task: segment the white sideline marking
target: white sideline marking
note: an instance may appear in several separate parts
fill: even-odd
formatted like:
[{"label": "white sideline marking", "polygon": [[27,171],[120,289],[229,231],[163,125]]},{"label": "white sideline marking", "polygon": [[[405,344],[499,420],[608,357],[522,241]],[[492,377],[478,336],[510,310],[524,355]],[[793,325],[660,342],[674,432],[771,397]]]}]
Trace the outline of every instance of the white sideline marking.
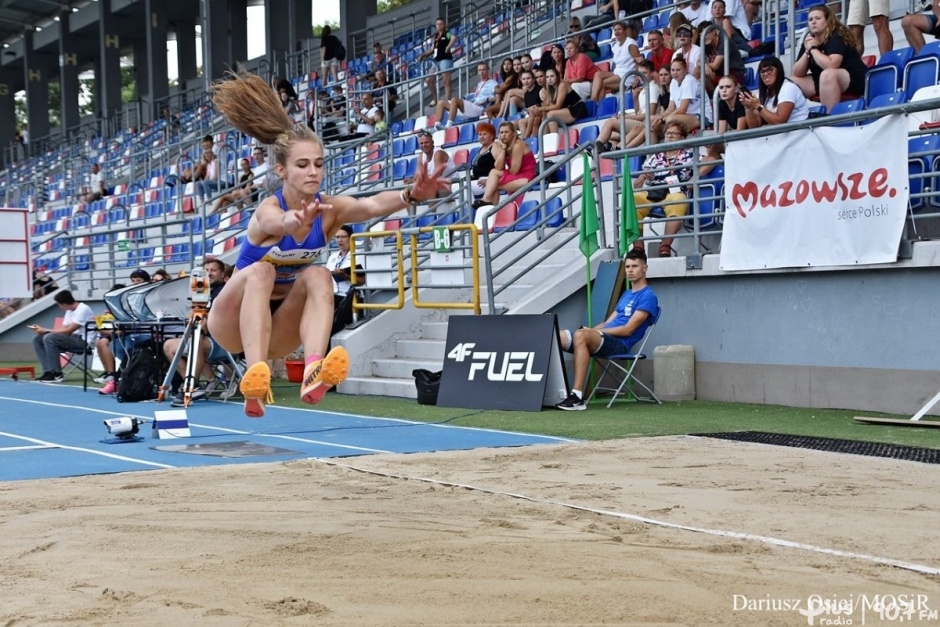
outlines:
[{"label": "white sideline marking", "polygon": [[550,505],[638,522],[645,524],[666,528],[705,534],[713,536],[757,542],[774,546],[797,549],[822,554],[853,559],[891,566],[928,575],[940,575],[940,568],[893,559],[823,547],[768,536],[724,530],[698,527],[665,521],[628,513],[599,509],[568,503],[471,485],[428,478],[407,476],[367,469],[329,459],[313,458],[312,461],[386,478],[423,482],[448,487],[459,488],[488,494],[513,498],[530,502]]},{"label": "white sideline marking", "polygon": [[0,436],[8,437],[41,445],[36,448],[53,448],[93,454],[113,459],[149,466],[168,469],[177,467],[171,465],[147,461],[120,455],[113,454],[82,447],[77,447],[60,444],[20,435],[3,432],[0,432]]}]

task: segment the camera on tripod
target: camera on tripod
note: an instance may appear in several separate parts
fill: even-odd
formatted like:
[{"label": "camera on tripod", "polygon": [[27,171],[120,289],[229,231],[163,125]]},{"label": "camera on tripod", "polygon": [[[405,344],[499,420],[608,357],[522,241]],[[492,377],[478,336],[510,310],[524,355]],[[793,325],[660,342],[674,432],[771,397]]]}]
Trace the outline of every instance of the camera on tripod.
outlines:
[{"label": "camera on tripod", "polygon": [[190,299],[193,305],[205,306],[209,304],[210,298],[210,287],[208,277],[202,263],[202,257],[195,259],[195,266],[192,270],[190,276]]}]

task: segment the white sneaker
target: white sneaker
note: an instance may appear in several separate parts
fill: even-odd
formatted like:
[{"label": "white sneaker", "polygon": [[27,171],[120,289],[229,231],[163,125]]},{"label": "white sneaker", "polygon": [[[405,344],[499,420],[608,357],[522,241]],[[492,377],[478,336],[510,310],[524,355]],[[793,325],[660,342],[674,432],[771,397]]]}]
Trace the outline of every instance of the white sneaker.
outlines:
[{"label": "white sneaker", "polygon": [[104,372],[101,376],[94,379],[94,382],[98,384],[104,384],[115,381],[113,373]]}]

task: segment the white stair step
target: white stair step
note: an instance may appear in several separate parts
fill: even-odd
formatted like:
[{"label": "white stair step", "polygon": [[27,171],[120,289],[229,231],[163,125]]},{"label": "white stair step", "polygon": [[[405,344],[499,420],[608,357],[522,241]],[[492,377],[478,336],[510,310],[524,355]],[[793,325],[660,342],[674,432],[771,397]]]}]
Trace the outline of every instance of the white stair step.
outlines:
[{"label": "white stair step", "polygon": [[372,368],[372,373],[374,377],[393,379],[406,379],[413,380],[412,372],[416,369],[424,369],[434,372],[442,370],[444,364],[440,361],[396,358],[394,359],[378,359],[373,361]]},{"label": "white stair step", "polygon": [[441,340],[407,339],[396,341],[396,356],[402,358],[410,358],[415,359],[439,361],[443,359],[445,348],[445,342]]},{"label": "white stair step", "polygon": [[422,339],[435,340],[446,340],[449,323],[447,322],[423,322],[421,326],[422,334]]},{"label": "white stair step", "polygon": [[417,398],[417,391],[413,380],[395,379],[386,379],[370,377],[350,377],[339,386],[338,392],[343,394],[362,395],[385,396],[403,398]]}]

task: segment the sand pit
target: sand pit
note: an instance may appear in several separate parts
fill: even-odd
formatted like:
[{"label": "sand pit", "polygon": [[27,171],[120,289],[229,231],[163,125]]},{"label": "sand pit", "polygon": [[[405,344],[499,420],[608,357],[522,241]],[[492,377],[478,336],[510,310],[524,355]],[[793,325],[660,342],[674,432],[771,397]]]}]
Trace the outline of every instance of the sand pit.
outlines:
[{"label": "sand pit", "polygon": [[[810,618],[799,613],[814,594],[835,604],[843,613],[819,613],[814,625],[827,618],[869,625],[895,624],[879,615],[876,595],[901,595],[920,604],[904,624],[939,624],[940,577],[874,561],[660,526],[566,507],[558,503],[642,516],[689,527],[747,533],[940,570],[940,547],[936,541],[938,466],[696,438],[671,437],[432,454],[368,456],[327,463],[309,460],[278,464],[221,466],[0,484],[1,625],[743,625],[808,625]],[[492,492],[445,486],[416,478],[478,486]],[[342,466],[408,477],[390,478]],[[501,493],[528,495],[534,502]]]}]

